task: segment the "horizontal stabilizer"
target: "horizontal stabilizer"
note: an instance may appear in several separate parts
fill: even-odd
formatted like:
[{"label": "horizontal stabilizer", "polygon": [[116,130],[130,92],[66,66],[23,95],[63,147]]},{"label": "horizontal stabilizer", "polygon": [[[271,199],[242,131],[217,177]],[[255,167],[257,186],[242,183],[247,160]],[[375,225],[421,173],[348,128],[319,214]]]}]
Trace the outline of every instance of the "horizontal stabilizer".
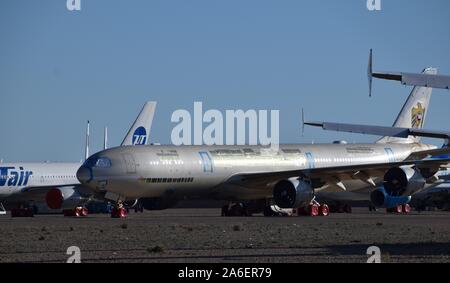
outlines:
[{"label": "horizontal stabilizer", "polygon": [[373,78],[388,80],[399,81],[404,85],[419,87],[426,87],[444,89],[450,89],[450,76],[437,74],[437,69],[431,68],[425,69],[423,73],[419,74],[415,73],[397,72],[373,72],[373,52],[370,48],[368,68],[369,90],[369,96],[373,95],[372,94],[372,82]]},{"label": "horizontal stabilizer", "polygon": [[423,129],[409,128],[392,127],[376,126],[367,125],[349,124],[342,123],[322,122],[307,121],[303,123],[310,126],[321,127],[325,130],[343,132],[355,133],[373,135],[396,137],[403,138],[407,138],[410,136],[434,138],[443,139],[450,139],[450,132],[427,130]]},{"label": "horizontal stabilizer", "polygon": [[372,77],[375,78],[389,80],[400,81],[403,85],[418,86],[437,88],[444,89],[450,89],[450,76],[440,75],[425,74],[403,73],[372,73]]}]

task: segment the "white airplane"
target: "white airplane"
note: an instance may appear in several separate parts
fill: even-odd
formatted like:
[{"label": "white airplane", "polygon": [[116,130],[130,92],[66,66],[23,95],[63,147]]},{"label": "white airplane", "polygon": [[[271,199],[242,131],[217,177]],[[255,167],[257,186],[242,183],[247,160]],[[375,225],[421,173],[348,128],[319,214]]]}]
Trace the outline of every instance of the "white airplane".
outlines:
[{"label": "white airplane", "polygon": [[[450,133],[442,131],[436,131],[426,130],[419,128],[405,128],[400,126],[407,126],[407,124],[397,123],[392,127],[387,127],[326,122],[304,122],[304,125],[316,126],[321,127],[326,130],[385,136],[393,138],[406,138],[410,136],[444,139],[445,142],[443,147],[449,147]],[[449,89],[450,83],[450,76],[442,75],[438,75],[437,72],[424,72],[420,74],[401,72],[373,72],[373,53],[370,49],[368,73],[369,83],[369,97],[372,93],[372,82],[373,78],[388,80],[399,81],[404,85],[411,85],[417,87],[427,87],[434,88]],[[337,211],[346,212],[351,212],[351,207],[348,202],[368,201],[365,193],[361,194],[355,193],[325,193],[320,194],[321,199],[333,204],[333,209]],[[446,190],[450,187],[448,183],[442,184],[436,181],[435,186],[430,186],[426,191]],[[448,171],[443,171],[438,175],[447,176]],[[450,155],[442,155],[438,158],[450,158]]]},{"label": "white airplane", "polygon": [[[66,215],[74,216],[87,215],[87,210],[81,206],[93,197],[93,191],[81,185],[76,177],[76,173],[81,164],[79,163],[31,163],[17,162],[13,163],[4,163],[0,164],[0,208],[5,215],[6,210],[2,202],[6,203],[7,208],[12,208],[12,216],[31,216],[35,213],[32,208],[35,203],[45,201],[47,205],[50,209],[63,209]],[[156,102],[147,102],[144,106],[122,142],[121,146],[144,145],[148,142],[152,122],[156,106]],[[89,120],[88,122],[86,137],[86,143],[85,158],[89,158]],[[105,128],[104,150],[107,148],[107,129]]]},{"label": "white airplane", "polygon": [[[90,157],[77,172],[77,177],[82,184],[104,195],[119,204],[127,200],[141,199],[145,209],[161,209],[168,208],[181,199],[212,199],[227,200],[236,204],[223,208],[223,215],[245,215],[247,201],[254,201],[254,207],[264,211],[266,215],[271,215],[272,201],[280,208],[292,209],[314,216],[319,214],[328,216],[329,210],[327,204],[318,204],[314,194],[324,192],[362,192],[380,207],[395,208],[407,211],[411,195],[425,188],[431,182],[436,182],[436,176],[450,160],[446,158],[440,159],[424,159],[424,157],[441,155],[449,152],[449,148],[439,149],[433,145],[422,144],[417,136],[409,136],[401,138],[387,136],[375,143],[365,144],[303,144],[281,145],[277,151],[265,146],[157,146],[117,147],[102,151]],[[428,111],[432,90],[428,87],[415,87],[408,98],[395,123],[396,127],[413,128],[422,128]],[[424,71],[425,74],[435,74],[437,69],[429,68]]]}]

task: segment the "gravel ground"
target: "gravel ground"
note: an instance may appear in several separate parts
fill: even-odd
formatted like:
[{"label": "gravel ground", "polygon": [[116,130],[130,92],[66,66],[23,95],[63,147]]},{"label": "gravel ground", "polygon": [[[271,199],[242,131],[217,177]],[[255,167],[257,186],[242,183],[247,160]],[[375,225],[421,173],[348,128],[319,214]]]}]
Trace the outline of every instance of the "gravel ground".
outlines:
[{"label": "gravel ground", "polygon": [[8,215],[0,217],[0,262],[65,262],[69,256],[66,252],[69,246],[78,246],[81,251],[81,262],[179,262],[188,263],[203,262],[247,263],[312,262],[366,262],[368,258],[366,251],[369,246],[376,245],[381,249],[383,262],[450,262],[450,212],[414,212],[409,215],[388,215],[383,212],[370,213],[365,209],[354,209],[353,214],[333,214],[328,217],[292,217],[270,218],[259,216],[244,218],[229,218],[219,217],[220,209],[176,209],[138,214],[131,212],[127,219],[113,219],[106,215],[91,215],[87,218],[69,218],[58,215],[39,215],[32,218],[12,218]]}]

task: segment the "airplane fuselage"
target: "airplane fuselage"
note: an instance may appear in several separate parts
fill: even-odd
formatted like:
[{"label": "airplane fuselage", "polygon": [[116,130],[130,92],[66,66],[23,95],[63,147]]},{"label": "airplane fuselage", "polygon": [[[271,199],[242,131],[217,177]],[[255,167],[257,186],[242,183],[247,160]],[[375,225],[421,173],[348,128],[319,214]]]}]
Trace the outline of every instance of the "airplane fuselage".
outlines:
[{"label": "airplane fuselage", "polygon": [[79,184],[76,174],[77,169],[80,167],[81,163],[24,163],[0,163],[0,199],[4,199],[20,193],[28,188],[37,187],[41,187],[62,186],[72,184]]},{"label": "airplane fuselage", "polygon": [[[272,188],[266,184],[249,187],[244,187],[232,185],[227,181],[234,175],[245,173],[271,172],[315,168],[368,164],[403,161],[413,152],[432,149],[436,146],[416,144],[306,144],[280,145],[278,150],[273,150],[269,147],[255,146],[149,146],[119,147],[100,152],[89,158],[85,165],[90,169],[79,175],[79,179],[94,190],[101,191],[107,191],[131,199],[145,197],[205,198],[226,199],[255,199],[270,198],[272,194]],[[358,180],[352,180],[345,183],[346,188],[350,191],[356,191],[369,186],[365,182]],[[327,187],[331,191],[340,191],[339,187],[333,188]],[[326,187],[320,187],[315,190],[319,191]]]}]

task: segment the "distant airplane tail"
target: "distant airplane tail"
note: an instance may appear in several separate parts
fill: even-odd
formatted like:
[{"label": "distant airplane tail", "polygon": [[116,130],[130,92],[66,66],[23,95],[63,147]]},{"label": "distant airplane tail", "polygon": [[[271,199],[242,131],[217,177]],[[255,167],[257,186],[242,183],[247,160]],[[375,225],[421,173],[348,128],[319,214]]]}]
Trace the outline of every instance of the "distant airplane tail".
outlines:
[{"label": "distant airplane tail", "polygon": [[[402,109],[394,123],[393,127],[402,128],[407,128],[422,129],[424,125],[426,118],[427,113],[429,109],[430,100],[432,92],[432,88],[428,87],[417,86],[413,88],[413,89]],[[379,140],[378,143],[414,143],[420,141],[420,137],[409,136],[408,138],[387,137],[387,136]],[[437,74],[437,69],[433,68],[427,68],[421,73],[426,74]]]},{"label": "distant airplane tail", "polygon": [[156,106],[156,102],[146,102],[140,113],[125,137],[121,145],[121,146],[130,145],[144,145],[148,143],[150,131],[151,127]]}]

